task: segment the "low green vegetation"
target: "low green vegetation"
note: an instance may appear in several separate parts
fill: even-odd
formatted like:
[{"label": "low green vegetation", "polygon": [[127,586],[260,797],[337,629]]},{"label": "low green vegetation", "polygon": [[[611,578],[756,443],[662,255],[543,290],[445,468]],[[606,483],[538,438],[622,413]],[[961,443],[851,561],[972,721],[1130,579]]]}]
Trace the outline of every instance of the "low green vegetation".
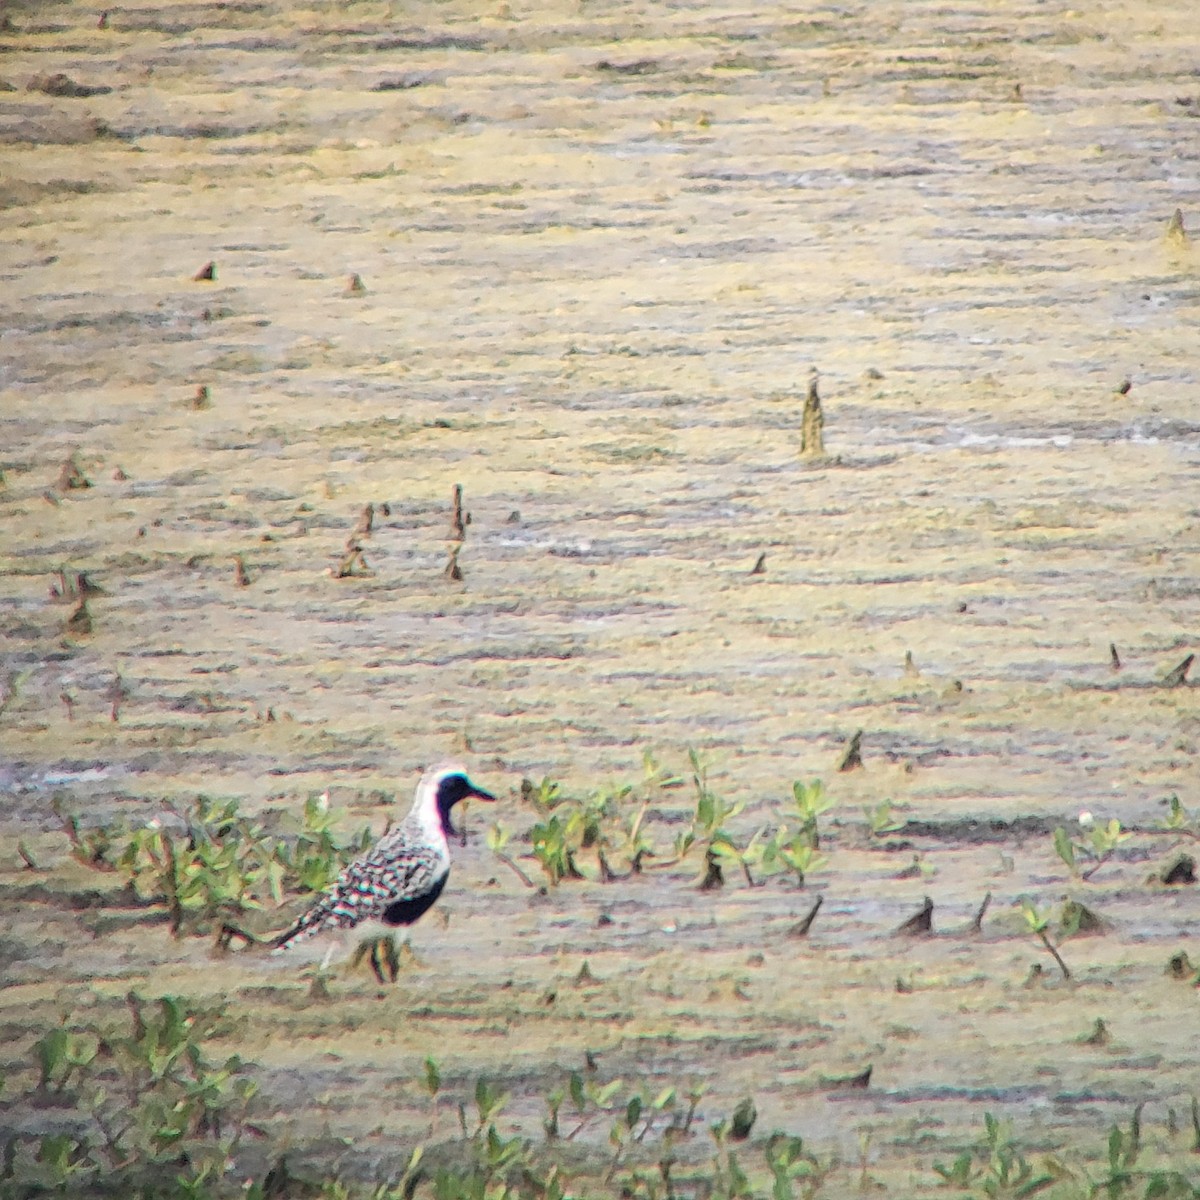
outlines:
[{"label": "low green vegetation", "polygon": [[[791,805],[780,816],[744,837],[734,826],[746,809],[746,800],[729,800],[714,789],[709,779],[710,763],[703,754],[692,748],[688,753],[689,770],[686,777],[662,767],[650,753],[644,754],[642,779],[636,783],[605,786],[581,796],[569,796],[555,780],[523,781],[522,796],[539,817],[527,834],[532,855],[550,887],[567,880],[609,881],[695,861],[703,889],[723,886],[727,869],[739,870],[751,886],[779,874],[803,888],[807,876],[827,865],[820,852],[820,820],[834,805],[820,780],[793,782]],[[691,784],[691,809],[683,829],[667,818],[665,793]],[[497,824],[489,834],[489,845],[499,857],[530,882],[511,857],[512,833]]]},{"label": "low green vegetation", "polygon": [[[3,1111],[27,1114],[0,1135],[0,1198],[121,1196],[137,1200],[260,1200],[289,1196],[331,1200],[531,1200],[618,1196],[631,1200],[806,1200],[882,1188],[869,1172],[870,1134],[862,1135],[863,1161],[853,1166],[815,1152],[799,1134],[777,1130],[755,1137],[759,1113],[753,1097],[743,1098],[730,1115],[705,1122],[700,1116],[706,1085],[651,1087],[574,1071],[544,1097],[540,1135],[530,1136],[504,1119],[513,1097],[503,1082],[479,1076],[447,1098],[443,1068],[427,1057],[421,1083],[430,1103],[428,1137],[400,1153],[403,1170],[376,1184],[294,1173],[288,1162],[310,1157],[304,1146],[273,1130],[251,1065],[213,1048],[233,1032],[224,1007],[204,1007],[175,995],[146,999],[130,992],[121,1010],[67,1018],[35,1040],[4,1082]],[[909,1186],[914,1195],[948,1191],[985,1200],[1020,1200],[1040,1194],[1066,1200],[1195,1200],[1200,1196],[1200,1105],[1192,1098],[1190,1131],[1179,1128],[1173,1111],[1153,1150],[1147,1149],[1140,1104],[1125,1127],[1113,1125],[1098,1154],[1035,1154],[1019,1147],[1012,1123],[987,1114],[981,1141],[947,1161],[932,1161],[929,1186]]]},{"label": "low green vegetation", "polygon": [[261,908],[269,900],[278,906],[287,894],[319,892],[331,884],[344,865],[372,842],[367,828],[347,839],[336,835],[339,818],[322,795],[308,798],[290,830],[285,819],[277,833],[243,814],[237,801],[200,796],[185,807],[171,807],[165,815],[141,826],[85,826],[75,814],[61,814],[74,857],[89,868],[121,874],[132,897],[142,904],[165,906],[173,935],[222,931],[231,925],[240,933],[238,925],[247,914]]},{"label": "low green vegetation", "polygon": [[3,1137],[0,1194],[8,1200],[51,1194],[198,1197],[214,1194],[245,1138],[264,1136],[251,1119],[259,1086],[237,1056],[212,1056],[207,1044],[226,1020],[222,1008],[204,1008],[170,995],[149,1002],[131,991],[126,998],[125,1019],[66,1019],[39,1038],[31,1048],[35,1070],[23,1073],[28,1085],[15,1101],[6,1094],[7,1108],[42,1114],[42,1120],[21,1122],[21,1132],[10,1131]]},{"label": "low green vegetation", "polygon": [[1119,820],[1113,819],[1103,823],[1095,823],[1089,819],[1081,824],[1085,835],[1080,841],[1073,840],[1064,827],[1056,827],[1053,836],[1055,851],[1074,877],[1086,882],[1112,859],[1117,850],[1131,835],[1123,830]]}]

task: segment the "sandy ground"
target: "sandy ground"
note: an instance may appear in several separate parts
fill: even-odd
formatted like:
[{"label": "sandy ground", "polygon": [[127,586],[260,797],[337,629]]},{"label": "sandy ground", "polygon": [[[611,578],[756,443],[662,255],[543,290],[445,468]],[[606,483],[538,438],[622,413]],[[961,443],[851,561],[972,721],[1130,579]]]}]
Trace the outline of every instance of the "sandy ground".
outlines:
[{"label": "sandy ground", "polygon": [[[1037,1147],[1101,1146],[1109,1124],[1143,1100],[1156,1147],[1196,1086],[1195,993],[1162,973],[1195,924],[1194,896],[1145,885],[1171,841],[1143,832],[1091,884],[1071,886],[1048,832],[1083,809],[1150,831],[1170,793],[1197,804],[1195,691],[1157,686],[1196,639],[1199,253],[1166,230],[1176,207],[1193,227],[1200,127],[1192,4],[1060,3],[773,5],[178,3],[98,5],[6,4],[0,38],[0,387],[0,639],[6,683],[0,729],[4,887],[28,887],[18,836],[47,864],[55,900],[16,909],[0,1019],[32,1037],[31,1013],[128,988],[230,996],[269,1089],[309,1099],[294,1126],[356,1134],[347,1171],[393,1167],[429,1123],[416,1073],[433,1046],[464,1097],[481,1071],[515,1091],[511,1119],[537,1129],[540,1097],[592,1049],[606,1074],[708,1082],[707,1119],[754,1093],[761,1118],[855,1164],[866,1133],[874,1175],[903,1190],[930,1186],[928,1163],[977,1136],[985,1110],[1014,1115]],[[780,814],[795,778],[825,777],[835,800],[827,865],[804,894],[780,884],[699,895],[689,869],[619,885],[573,884],[536,899],[483,846],[478,815],[441,908],[414,935],[420,963],[387,993],[348,978],[335,1004],[311,1004],[294,965],[174,942],[158,924],[112,928],[69,907],[71,890],[95,885],[66,861],[51,800],[88,815],[140,819],[201,791],[279,810],[320,789],[378,828],[423,764],[453,753],[500,795],[499,818],[520,835],[534,820],[517,798],[520,777],[552,775],[574,791],[638,776],[643,747],[682,767],[689,745],[711,753],[717,789],[747,803],[742,834]],[[1052,904],[1071,891],[1105,913],[1115,932],[1072,948],[1075,983],[1022,988],[1038,949],[1017,928],[1016,897]],[[71,629],[47,592],[59,569],[84,570],[107,591],[90,602],[91,633]],[[819,369],[828,456],[800,460],[800,412],[811,368]],[[331,576],[365,503],[378,506],[362,577]],[[859,809],[889,798],[916,825],[894,839],[868,840]],[[444,578],[454,483],[471,511],[458,584]],[[888,936],[928,893],[943,936],[913,946]],[[830,1096],[818,1080],[870,1064],[870,1090]],[[827,903],[807,943],[786,932],[817,890]],[[835,773],[846,737],[864,729],[864,770]],[[90,488],[58,489],[59,467],[74,450]],[[981,938],[961,934],[987,890],[995,897]],[[1077,1043],[1098,1016],[1114,1031],[1107,1048]],[[894,878],[919,853],[925,877]]]}]

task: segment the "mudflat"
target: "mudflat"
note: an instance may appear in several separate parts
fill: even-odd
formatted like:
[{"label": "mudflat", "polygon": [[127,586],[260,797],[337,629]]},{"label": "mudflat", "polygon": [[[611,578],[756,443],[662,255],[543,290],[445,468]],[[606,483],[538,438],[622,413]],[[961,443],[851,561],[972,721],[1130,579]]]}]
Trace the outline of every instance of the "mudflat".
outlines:
[{"label": "mudflat", "polygon": [[[0,1015],[15,1070],[35,1038],[79,1005],[119,1004],[128,990],[223,1000],[280,1131],[316,1169],[386,1179],[421,1138],[453,1140],[454,1120],[431,1123],[421,1063],[435,1055],[449,1096],[466,1101],[481,1075],[511,1093],[505,1128],[539,1137],[546,1094],[589,1060],[599,1079],[704,1088],[701,1125],[755,1097],[758,1135],[785,1129],[841,1163],[828,1188],[935,1191],[931,1164],[978,1140],[985,1112],[1012,1118],[1027,1150],[1101,1156],[1108,1130],[1140,1103],[1148,1155],[1186,1157],[1199,1058],[1194,988],[1165,969],[1194,940],[1195,888],[1161,883],[1162,866],[1196,837],[1164,829],[1168,796],[1195,807],[1198,719],[1187,667],[1200,615],[1198,532],[1200,257],[1192,244],[1200,107],[1190,3],[729,5],[180,2],[8,4],[0,31],[0,470],[0,881],[10,897]],[[449,885],[394,986],[345,968],[314,998],[302,962],[172,937],[159,915],[80,906],[96,877],[72,859],[54,805],[89,823],[143,822],[204,792],[270,816],[327,790],[351,827],[401,816],[422,765],[457,757],[500,802],[470,810]],[[689,747],[705,754],[712,789],[745,806],[729,825],[738,845],[787,818],[794,779],[825,781],[819,869],[701,892],[702,860],[671,853],[693,807],[689,786],[656,792],[644,828],[656,851],[640,875],[547,883],[531,853],[521,779],[555,778],[572,795],[640,779],[644,749],[687,777]],[[1067,979],[1024,922],[1021,897],[1049,913],[1071,898],[1104,917],[1105,931],[1063,943]],[[1054,852],[1055,828],[1086,844],[1081,811],[1130,835],[1086,881]],[[801,456],[801,415],[811,385],[824,405],[824,452]],[[496,820],[539,889],[527,888],[484,844]],[[932,936],[894,935],[930,896]],[[818,895],[825,903],[805,938],[793,929]],[[578,1141],[607,1162],[602,1125]],[[837,769],[859,730],[862,768]]]}]

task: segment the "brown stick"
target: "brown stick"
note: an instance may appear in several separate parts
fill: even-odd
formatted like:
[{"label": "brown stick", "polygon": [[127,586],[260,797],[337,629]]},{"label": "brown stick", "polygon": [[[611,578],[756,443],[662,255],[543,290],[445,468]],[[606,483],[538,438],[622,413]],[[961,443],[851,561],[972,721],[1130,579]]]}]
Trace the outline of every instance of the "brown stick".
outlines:
[{"label": "brown stick", "polygon": [[820,457],[825,454],[823,439],[823,414],[818,389],[818,374],[815,367],[810,375],[802,419],[800,456],[809,458]]}]

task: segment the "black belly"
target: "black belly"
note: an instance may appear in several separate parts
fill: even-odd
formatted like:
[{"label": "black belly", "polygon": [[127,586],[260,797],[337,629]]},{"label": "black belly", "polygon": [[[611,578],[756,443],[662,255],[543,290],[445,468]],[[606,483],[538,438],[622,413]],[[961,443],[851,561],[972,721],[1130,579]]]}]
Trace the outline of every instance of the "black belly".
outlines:
[{"label": "black belly", "polygon": [[426,892],[419,896],[393,901],[385,907],[381,918],[385,925],[396,927],[410,925],[420,918],[436,901],[444,888],[447,876],[443,876]]}]

